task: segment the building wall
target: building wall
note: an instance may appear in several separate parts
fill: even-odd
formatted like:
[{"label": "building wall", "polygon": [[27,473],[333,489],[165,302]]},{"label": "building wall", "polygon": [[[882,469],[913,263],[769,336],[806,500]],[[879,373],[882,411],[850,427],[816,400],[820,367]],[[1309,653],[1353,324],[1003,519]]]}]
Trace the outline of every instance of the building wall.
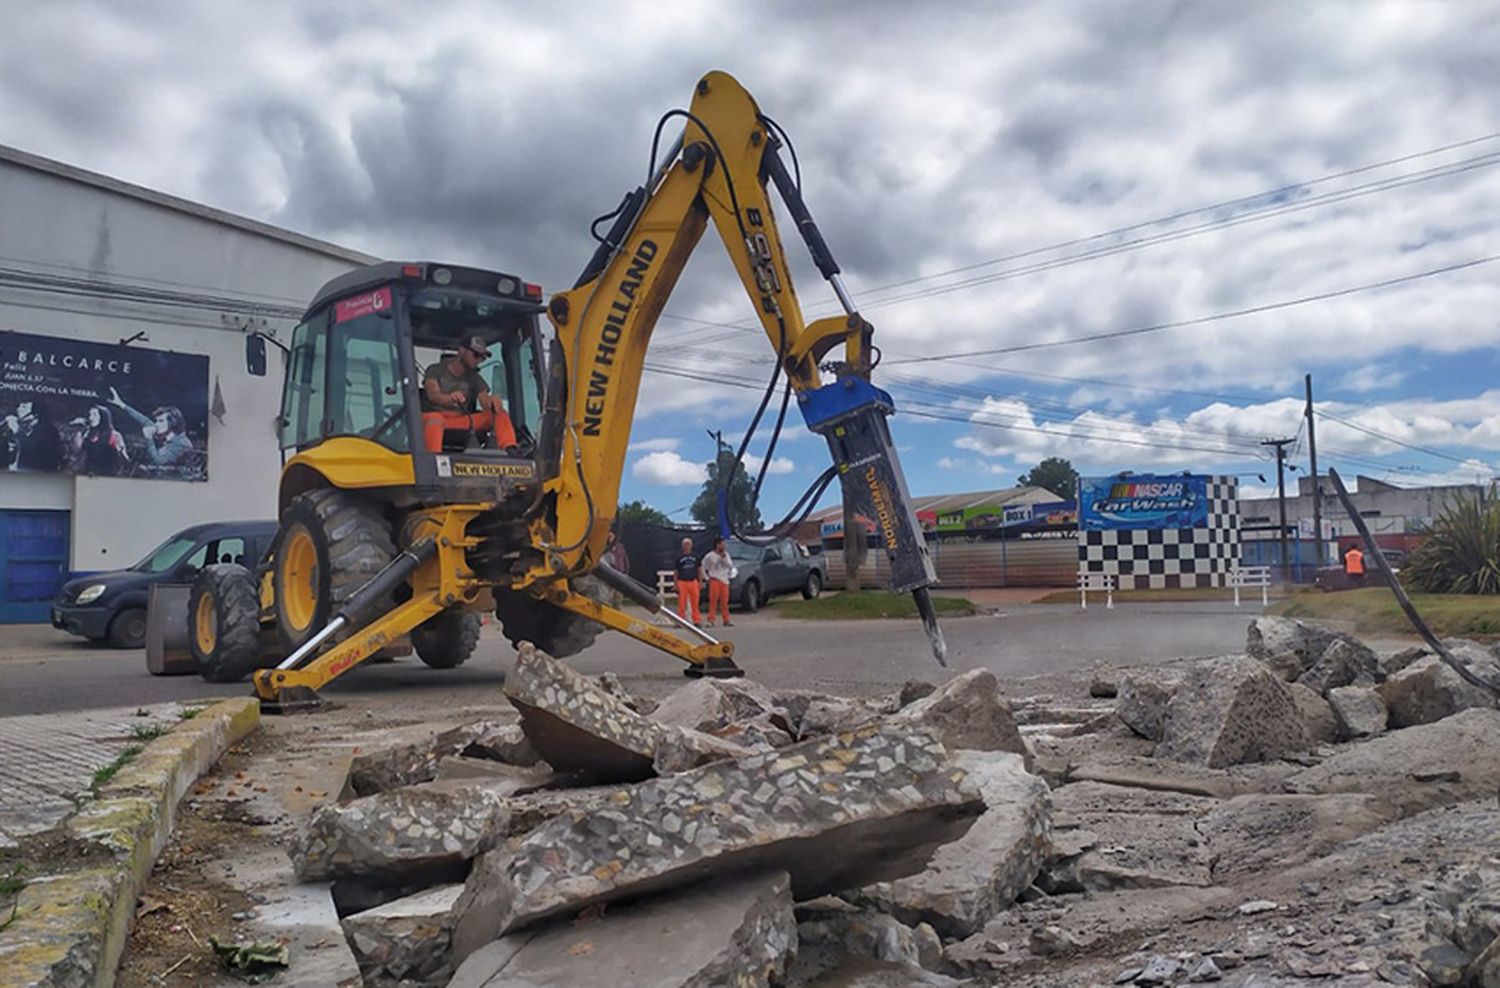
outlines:
[{"label": "building wall", "polygon": [[[148,338],[136,346],[207,355],[210,388],[218,382],[226,410],[223,422],[209,421],[207,482],[0,473],[0,508],[51,508],[71,511],[71,569],[88,571],[129,565],[175,530],[202,521],[274,517],[280,458],[275,432],[282,367],[280,351],[270,347],[268,375],[250,378],[244,367],[244,332],[253,319],[229,306],[145,304],[83,297],[16,285],[0,281],[0,329],[47,336],[114,343],[144,330]],[[302,307],[323,282],[368,260],[365,256],[254,224],[162,196],[8,151],[0,156],[0,269],[24,278],[54,275],[290,307]],[[256,317],[253,324],[285,341],[295,320],[284,317]]]}]

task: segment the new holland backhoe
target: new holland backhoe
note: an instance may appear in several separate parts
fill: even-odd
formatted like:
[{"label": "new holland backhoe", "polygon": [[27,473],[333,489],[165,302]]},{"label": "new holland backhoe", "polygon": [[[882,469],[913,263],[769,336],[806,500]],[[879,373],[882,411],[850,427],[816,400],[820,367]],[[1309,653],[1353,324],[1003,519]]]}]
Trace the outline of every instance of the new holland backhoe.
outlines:
[{"label": "new holland backhoe", "polygon": [[[530,641],[558,658],[580,652],[605,628],[615,629],[682,659],[689,674],[738,675],[732,646],[673,616],[650,590],[601,561],[612,524],[650,335],[682,269],[710,221],[718,231],[775,353],[776,369],[766,400],[783,377],[809,428],[825,437],[834,463],[821,485],[840,479],[844,498],[870,519],[889,558],[894,592],[913,591],[939,661],[944,648],[926,589],[937,581],[886,426],[893,401],[869,381],[878,351],[802,198],[799,181],[781,159],[785,136],[732,77],[715,71],[699,81],[689,110],[665,114],[656,135],[680,118],[683,130],[642,185],[595,225],[598,247],[574,286],[543,303],[541,288],[515,275],[438,263],[380,263],[335,278],[319,292],[290,338],[279,424],[284,463],[279,486],[279,529],[270,553],[254,572],[231,564],[204,568],[190,598],[191,647],[205,677],[228,682],[252,673],[256,692],[272,710],[317,702],[316,689],[408,636],[422,660],[440,668],[464,662],[478,640],[478,613],[492,608],[510,642]],[[805,323],[768,196],[773,185],[845,313]],[[489,360],[478,369],[499,405],[491,415],[476,407],[436,408],[423,373],[465,349]],[[679,635],[615,607],[619,595],[677,622]],[[264,340],[250,338],[249,361],[264,367]]]}]

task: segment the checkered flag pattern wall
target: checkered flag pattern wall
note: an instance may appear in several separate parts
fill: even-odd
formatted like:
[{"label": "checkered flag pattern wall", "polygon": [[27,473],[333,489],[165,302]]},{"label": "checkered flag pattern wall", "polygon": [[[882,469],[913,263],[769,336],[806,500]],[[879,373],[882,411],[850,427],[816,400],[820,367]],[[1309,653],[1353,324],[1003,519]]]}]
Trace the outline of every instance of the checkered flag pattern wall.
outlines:
[{"label": "checkered flag pattern wall", "polygon": [[1240,556],[1236,477],[1209,477],[1207,521],[1203,527],[1168,529],[1079,530],[1079,575],[1104,574],[1115,576],[1118,589],[1156,589],[1227,586],[1229,573],[1237,566]]}]

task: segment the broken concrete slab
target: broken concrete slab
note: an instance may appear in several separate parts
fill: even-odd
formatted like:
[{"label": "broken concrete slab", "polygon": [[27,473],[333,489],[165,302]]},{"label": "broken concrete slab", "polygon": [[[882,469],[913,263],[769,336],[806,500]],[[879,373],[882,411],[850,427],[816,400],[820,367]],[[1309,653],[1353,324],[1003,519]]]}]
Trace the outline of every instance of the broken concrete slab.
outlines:
[{"label": "broken concrete slab", "polygon": [[1407,667],[1417,660],[1432,654],[1431,650],[1421,647],[1410,647],[1379,658],[1380,665],[1387,678],[1394,675]]},{"label": "broken concrete slab", "polygon": [[1193,670],[1171,697],[1163,723],[1162,738],[1156,749],[1156,757],[1219,768],[1242,763],[1275,759],[1307,748],[1300,713],[1285,684],[1260,663],[1247,657],[1229,657]]},{"label": "broken concrete slab", "polygon": [[1049,892],[1099,892],[1120,889],[1146,889],[1177,885],[1209,886],[1212,882],[1212,855],[1195,823],[1219,803],[1215,799],[1178,793],[1128,788],[1093,782],[1079,782],[1053,791],[1054,840],[1060,845],[1073,842],[1067,838],[1067,831],[1087,831],[1092,840],[1075,845],[1081,852],[1073,859],[1052,858],[1038,884]]},{"label": "broken concrete slab", "polygon": [[803,984],[799,988],[967,988],[968,983],[909,964],[896,963],[869,959],[851,958],[838,966]]},{"label": "broken concrete slab", "polygon": [[1500,691],[1500,658],[1493,649],[1467,639],[1449,638],[1442,642],[1452,656],[1478,678],[1496,691]]},{"label": "broken concrete slab", "polygon": [[1384,679],[1385,675],[1374,652],[1358,641],[1347,638],[1340,638],[1329,644],[1317,661],[1298,678],[1297,682],[1326,697],[1330,689],[1348,685],[1373,686]]},{"label": "broken concrete slab", "polygon": [[436,887],[344,918],[341,926],[357,960],[367,988],[394,988],[398,985],[443,985],[452,973],[449,956],[450,912],[463,887],[460,883]]},{"label": "broken concrete slab", "polygon": [[557,922],[536,930],[512,934],[481,948],[465,959],[448,985],[452,988],[611,988],[624,985],[658,988],[713,988],[727,985],[761,988],[780,983],[798,943],[788,875],[781,871],[702,884],[676,893],[644,899],[583,922]]},{"label": "broken concrete slab", "polygon": [[1171,696],[1187,676],[1189,669],[1183,666],[1162,666],[1148,669],[1132,670],[1119,678],[1116,689],[1117,699],[1115,710],[1117,716],[1136,734],[1152,741],[1160,741],[1162,725]]},{"label": "broken concrete slab", "polygon": [[1494,708],[1496,695],[1467,681],[1436,655],[1417,660],[1385,681],[1379,688],[1388,710],[1388,725],[1394,729],[1432,723],[1469,708]]},{"label": "broken concrete slab", "polygon": [[1384,732],[1387,725],[1388,713],[1384,699],[1376,689],[1357,686],[1346,686],[1332,689],[1328,695],[1328,702],[1335,716],[1339,740],[1349,740],[1375,736]]},{"label": "broken concrete slab", "polygon": [[821,971],[851,957],[920,965],[921,950],[915,929],[884,913],[858,908],[839,900],[823,899],[797,907],[798,925],[798,974],[806,978],[809,971]]},{"label": "broken concrete slab", "polygon": [[1349,748],[1290,777],[1286,783],[1287,791],[1305,793],[1363,792],[1373,794],[1405,815],[1473,799],[1493,800],[1500,783],[1500,709],[1469,709],[1437,722],[1392,732]]},{"label": "broken concrete slab", "polygon": [[484,727],[460,753],[468,757],[483,758],[521,767],[528,767],[540,763],[542,759],[525,735],[519,723],[499,723],[487,722]]},{"label": "broken concrete slab", "polygon": [[520,773],[528,778],[538,780],[535,785],[547,785],[556,777],[544,767],[539,771],[535,769],[526,769],[486,758],[457,755],[439,759],[433,781],[441,782],[465,780],[495,780],[516,779]]},{"label": "broken concrete slab", "polygon": [[1288,684],[1287,689],[1297,707],[1302,723],[1305,736],[1310,744],[1331,743],[1339,739],[1339,726],[1329,702],[1315,690],[1299,682]]},{"label": "broken concrete slab", "polygon": [[797,737],[804,740],[810,738],[856,730],[880,718],[882,714],[878,708],[861,700],[827,696],[813,696],[805,705],[797,723]]},{"label": "broken concrete slab", "polygon": [[925,870],[916,875],[843,893],[852,902],[888,913],[908,927],[927,922],[946,938],[966,937],[981,928],[995,915],[1008,907],[1035,879],[1049,853],[1051,822],[1049,789],[1041,779],[1027,773],[1022,757],[1008,752],[959,751],[952,762],[965,771],[985,801],[987,809],[962,838],[938,848]]},{"label": "broken concrete slab", "polygon": [[1381,827],[1393,818],[1373,795],[1350,793],[1323,795],[1256,794],[1236,797],[1213,807],[1196,820],[1195,827],[1205,840],[1212,856],[1211,880],[1226,885],[1230,880],[1295,865],[1318,858],[1348,840]]},{"label": "broken concrete slab", "polygon": [[433,780],[440,759],[457,755],[477,738],[502,726],[494,722],[475,721],[466,723],[437,726],[420,725],[384,731],[378,744],[356,748],[349,765],[348,784],[354,795],[363,796]]},{"label": "broken concrete slab", "polygon": [[1021,755],[1030,768],[1032,753],[1022,737],[1010,708],[1001,693],[999,683],[993,672],[986,669],[975,669],[952,679],[927,696],[908,705],[889,718],[893,726],[924,729],[931,733],[950,750],[1001,751]]},{"label": "broken concrete slab", "polygon": [[592,782],[633,782],[647,779],[661,771],[677,771],[719,758],[740,756],[744,750],[699,734],[670,727],[638,713],[593,681],[524,641],[518,649],[515,665],[502,690],[521,715],[521,727],[532,746],[554,769]]},{"label": "broken concrete slab", "polygon": [[856,732],[808,741],[777,752],[713,764],[625,789],[603,809],[565,814],[531,831],[504,862],[489,854],[472,871],[455,934],[455,945],[471,949],[499,934],[566,911],[697,881],[709,875],[765,866],[789,871],[797,899],[907,876],[923,869],[937,847],[961,837],[985,807],[961,769],[948,764],[944,747],[927,734],[872,724]]},{"label": "broken concrete slab", "polygon": [[1247,630],[1246,654],[1269,665],[1284,681],[1293,681],[1311,668],[1334,641],[1348,637],[1327,628],[1290,618],[1267,616],[1252,619]]},{"label": "broken concrete slab", "polygon": [[293,840],[290,855],[299,878],[312,881],[356,875],[397,875],[417,871],[461,868],[462,863],[487,849],[510,832],[507,798],[546,782],[551,774],[538,769],[513,769],[511,778],[433,782],[397,789],[344,803],[327,805],[315,811]]},{"label": "broken concrete slab", "polygon": [[768,688],[752,680],[742,679],[725,680],[705,678],[693,682],[673,692],[652,712],[652,718],[667,725],[714,734],[739,722],[764,718],[779,721],[778,726],[789,733],[792,725]]}]

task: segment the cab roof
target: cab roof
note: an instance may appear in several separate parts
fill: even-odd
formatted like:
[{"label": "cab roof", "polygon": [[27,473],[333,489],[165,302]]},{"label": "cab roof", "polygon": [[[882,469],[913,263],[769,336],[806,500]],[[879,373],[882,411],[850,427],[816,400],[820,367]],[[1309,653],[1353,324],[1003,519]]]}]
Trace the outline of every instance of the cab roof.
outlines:
[{"label": "cab roof", "polygon": [[[471,291],[480,290],[495,299],[502,308],[520,314],[539,314],[545,311],[543,303],[526,298],[523,293],[526,282],[518,276],[488,270],[428,261],[384,261],[355,269],[332,279],[320,289],[303,314],[303,320],[335,300],[395,282],[442,287],[432,277],[432,273],[440,269],[449,272],[452,287]],[[498,286],[507,280],[516,286],[514,296],[500,293]]]}]

